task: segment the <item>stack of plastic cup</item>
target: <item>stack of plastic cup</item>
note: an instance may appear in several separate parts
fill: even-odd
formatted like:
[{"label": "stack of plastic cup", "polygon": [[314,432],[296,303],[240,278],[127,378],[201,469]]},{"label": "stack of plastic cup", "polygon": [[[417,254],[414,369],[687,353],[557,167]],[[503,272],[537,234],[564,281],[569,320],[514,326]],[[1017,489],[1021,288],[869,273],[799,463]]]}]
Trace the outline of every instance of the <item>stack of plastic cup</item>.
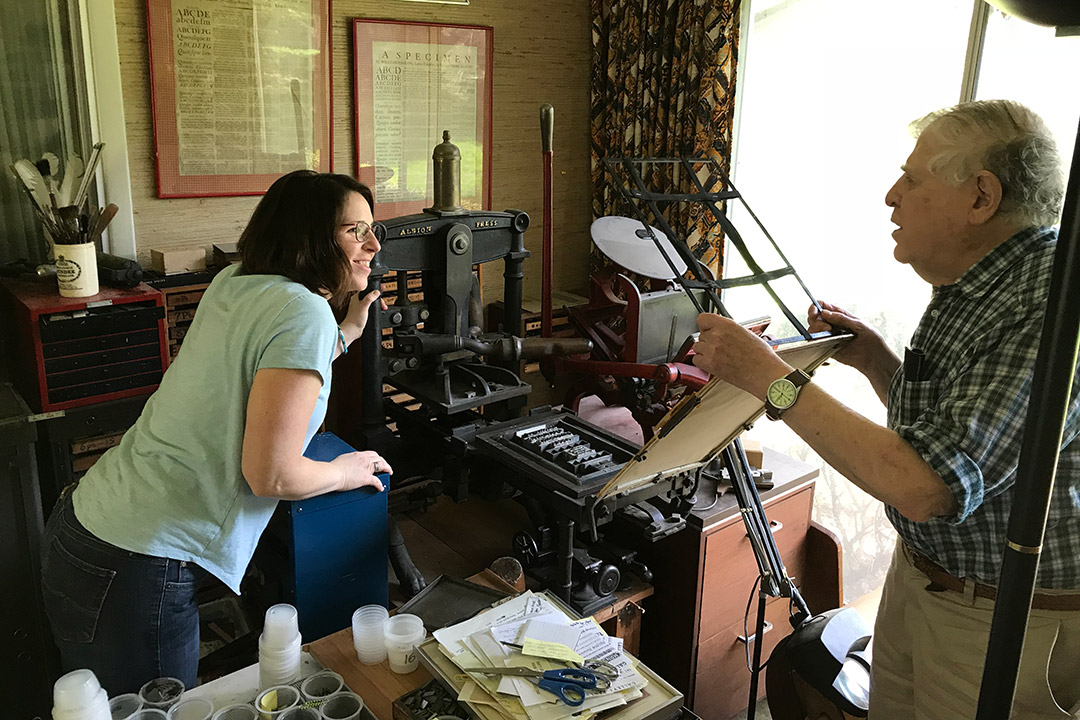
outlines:
[{"label": "stack of plastic cup", "polygon": [[290,684],[299,678],[301,659],[301,635],[298,628],[298,616],[296,608],[287,604],[279,604],[271,607],[266,611],[263,630],[259,640],[259,688],[268,688],[273,686]]},{"label": "stack of plastic cup", "polygon": [[143,709],[159,709],[166,712],[180,701],[185,689],[183,682],[177,678],[167,677],[159,677],[149,681],[140,688],[139,695],[143,702]]},{"label": "stack of plastic cup", "polygon": [[384,626],[388,618],[388,612],[385,607],[376,604],[363,606],[354,612],[352,619],[353,640],[358,660],[365,664],[376,664],[382,662],[387,656],[384,637]]},{"label": "stack of plastic cup", "polygon": [[414,671],[418,664],[418,657],[414,647],[425,638],[426,632],[421,618],[411,614],[398,614],[393,617],[389,618],[384,627],[384,640],[390,667],[396,673],[406,673]]},{"label": "stack of plastic cup", "polygon": [[148,708],[144,707],[133,714],[129,716],[129,720],[167,720],[168,716],[166,712],[158,708]]},{"label": "stack of plastic cup", "polygon": [[112,720],[127,720],[130,716],[143,707],[143,702],[137,693],[126,693],[110,699],[109,704]]},{"label": "stack of plastic cup", "polygon": [[92,671],[85,669],[68,672],[54,683],[52,716],[54,720],[112,720],[107,694]]},{"label": "stack of plastic cup", "polygon": [[281,720],[289,710],[297,707],[301,701],[300,692],[295,688],[287,684],[268,688],[257,695],[255,702],[255,706],[260,718],[264,720]]},{"label": "stack of plastic cup", "polygon": [[324,720],[356,720],[360,718],[364,704],[360,696],[350,692],[342,692],[329,697],[319,708],[320,717]]},{"label": "stack of plastic cup", "polygon": [[214,710],[214,704],[209,700],[205,698],[189,698],[181,701],[172,707],[167,714],[169,720],[211,720]]}]

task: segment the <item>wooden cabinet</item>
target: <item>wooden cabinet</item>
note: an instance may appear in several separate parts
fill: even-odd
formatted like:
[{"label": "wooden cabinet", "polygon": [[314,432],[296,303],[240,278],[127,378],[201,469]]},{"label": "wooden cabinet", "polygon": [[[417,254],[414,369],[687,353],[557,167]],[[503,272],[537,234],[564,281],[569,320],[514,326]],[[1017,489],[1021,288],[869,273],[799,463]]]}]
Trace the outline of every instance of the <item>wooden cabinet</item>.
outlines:
[{"label": "wooden cabinet", "polygon": [[[724,720],[746,709],[750,682],[744,637],[754,632],[758,597],[753,591],[759,572],[734,496],[727,492],[708,510],[696,511],[687,522],[690,527],[641,551],[654,576],[655,594],[646,607],[648,618],[642,625],[641,659],[685,694],[688,706],[701,718]],[[775,487],[761,496],[780,555],[790,577],[801,587],[812,563],[836,564],[839,556],[810,559],[811,513],[817,469],[766,449],[765,467],[774,470]],[[766,621],[772,625],[765,631],[761,657],[764,662],[780,639],[790,633],[788,598],[769,598],[766,607]],[[765,693],[764,671],[758,678],[761,695]],[[703,487],[699,496],[707,499],[711,494]],[[837,569],[831,566],[826,573],[833,577]]]}]

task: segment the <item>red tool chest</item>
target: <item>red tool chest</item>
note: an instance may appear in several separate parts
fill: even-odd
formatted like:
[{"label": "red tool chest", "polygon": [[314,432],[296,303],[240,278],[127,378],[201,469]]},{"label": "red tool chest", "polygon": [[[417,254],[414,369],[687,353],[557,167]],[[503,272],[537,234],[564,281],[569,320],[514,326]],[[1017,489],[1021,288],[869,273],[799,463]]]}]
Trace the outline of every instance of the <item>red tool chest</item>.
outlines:
[{"label": "red tool chest", "polygon": [[152,393],[157,388],[167,364],[163,299],[158,291],[145,284],[129,289],[103,288],[98,294],[85,298],[63,298],[51,284],[5,279],[0,282],[4,290],[8,320],[14,336],[13,380],[28,404],[41,413],[60,410],[121,398]]}]

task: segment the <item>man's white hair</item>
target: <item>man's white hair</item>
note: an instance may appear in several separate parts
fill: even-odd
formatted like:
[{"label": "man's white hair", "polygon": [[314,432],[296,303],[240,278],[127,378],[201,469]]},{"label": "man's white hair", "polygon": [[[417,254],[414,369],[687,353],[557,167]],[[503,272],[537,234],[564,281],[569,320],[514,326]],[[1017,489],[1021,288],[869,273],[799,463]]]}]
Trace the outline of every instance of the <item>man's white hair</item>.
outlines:
[{"label": "man's white hair", "polygon": [[994,174],[1002,184],[1002,199],[998,212],[1012,220],[1020,227],[1053,225],[1059,217],[1063,201],[1065,182],[1061,159],[1053,136],[1040,116],[1022,104],[1008,100],[988,100],[963,103],[934,112],[913,122],[910,127],[917,138],[928,130],[943,148],[930,160],[929,169],[946,184],[959,185],[983,168]]}]

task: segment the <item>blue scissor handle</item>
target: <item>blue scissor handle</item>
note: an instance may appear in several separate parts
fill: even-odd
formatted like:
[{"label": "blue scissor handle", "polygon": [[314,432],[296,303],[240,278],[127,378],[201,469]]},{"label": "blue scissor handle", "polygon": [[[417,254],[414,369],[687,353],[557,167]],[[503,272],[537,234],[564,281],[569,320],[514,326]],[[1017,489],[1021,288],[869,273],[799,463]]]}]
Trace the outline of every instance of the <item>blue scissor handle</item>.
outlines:
[{"label": "blue scissor handle", "polygon": [[591,672],[574,668],[552,670],[545,671],[537,683],[540,688],[553,693],[568,705],[577,707],[584,702],[585,694],[585,689],[594,689],[597,684],[596,676]]}]

